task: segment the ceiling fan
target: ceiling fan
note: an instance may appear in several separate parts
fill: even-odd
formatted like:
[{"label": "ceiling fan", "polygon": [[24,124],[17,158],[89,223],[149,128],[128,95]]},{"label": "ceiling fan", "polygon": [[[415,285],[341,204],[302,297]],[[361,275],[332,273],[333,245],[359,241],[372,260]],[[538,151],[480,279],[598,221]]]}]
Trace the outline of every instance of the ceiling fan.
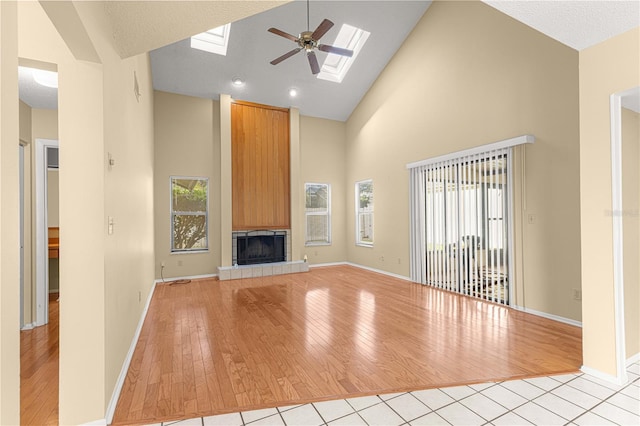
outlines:
[{"label": "ceiling fan", "polygon": [[309,29],[309,0],[307,0],[307,30],[300,33],[298,37],[292,35],[273,27],[268,29],[268,31],[297,43],[298,47],[271,61],[271,65],[276,65],[294,55],[304,49],[306,53],[313,75],[320,73],[320,69],[315,52],[316,49],[326,52],[349,57],[353,56],[353,51],[346,49],[318,43],[318,41],[335,23],[325,18],[316,29],[312,33]]}]

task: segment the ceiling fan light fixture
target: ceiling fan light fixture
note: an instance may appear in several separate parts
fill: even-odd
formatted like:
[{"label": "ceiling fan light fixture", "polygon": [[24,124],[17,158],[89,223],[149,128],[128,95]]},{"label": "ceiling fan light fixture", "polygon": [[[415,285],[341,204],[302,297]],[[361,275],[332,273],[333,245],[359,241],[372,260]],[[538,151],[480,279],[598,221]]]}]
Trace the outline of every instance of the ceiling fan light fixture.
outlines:
[{"label": "ceiling fan light fixture", "polygon": [[298,93],[298,90],[295,88],[290,88],[289,91],[289,96],[292,97],[296,97]]}]

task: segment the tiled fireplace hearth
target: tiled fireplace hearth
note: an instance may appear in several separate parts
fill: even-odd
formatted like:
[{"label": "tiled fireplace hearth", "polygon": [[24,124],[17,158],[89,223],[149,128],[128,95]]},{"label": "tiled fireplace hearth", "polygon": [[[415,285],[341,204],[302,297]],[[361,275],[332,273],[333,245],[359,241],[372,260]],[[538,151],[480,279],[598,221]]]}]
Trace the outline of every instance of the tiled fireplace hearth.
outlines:
[{"label": "tiled fireplace hearth", "polygon": [[232,232],[232,266],[223,266],[218,268],[219,280],[250,278],[304,272],[308,272],[308,264],[303,261],[291,261],[291,239],[289,230],[253,230]]}]

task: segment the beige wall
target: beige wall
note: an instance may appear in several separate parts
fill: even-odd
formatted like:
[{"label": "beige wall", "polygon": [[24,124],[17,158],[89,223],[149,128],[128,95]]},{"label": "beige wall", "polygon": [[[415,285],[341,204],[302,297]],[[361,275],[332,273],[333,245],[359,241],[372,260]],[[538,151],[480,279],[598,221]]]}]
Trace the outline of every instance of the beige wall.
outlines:
[{"label": "beige wall", "polygon": [[[523,294],[518,294],[516,304],[530,309],[581,321],[581,303],[572,299],[572,288],[580,288],[580,231],[579,224],[578,53],[480,2],[434,2],[348,120],[347,125],[347,248],[349,261],[405,276],[409,276],[409,204],[407,163],[490,143],[524,134],[536,135],[536,144],[526,147],[525,170],[524,215],[535,214],[536,222],[515,233],[523,247]],[[375,196],[374,248],[355,246],[353,183],[364,179],[373,179]]]},{"label": "beige wall", "polygon": [[[331,120],[300,116],[300,189],[302,195],[300,199],[301,206],[299,210],[301,217],[302,226],[300,231],[303,235],[301,242],[300,252],[303,257],[306,253],[310,265],[326,263],[341,262],[346,261],[346,221],[350,218],[345,210],[345,197],[350,193],[345,186],[345,172],[346,168],[345,153],[345,146],[346,128],[345,123]],[[304,234],[305,230],[304,213],[304,183],[327,183],[331,185],[331,211],[332,241],[331,245],[304,246]]]},{"label": "beige wall", "polygon": [[47,223],[48,227],[59,227],[59,170],[47,170]]},{"label": "beige wall", "polygon": [[[221,237],[221,200],[220,107],[218,101],[160,92],[155,92],[154,100],[155,132],[155,226],[156,278],[160,278],[160,264],[165,262],[164,279],[185,276],[215,274],[221,263],[221,243],[227,239]],[[344,182],[345,158],[345,124],[341,122],[300,116],[300,154],[292,153],[292,161],[296,161],[300,176],[298,180],[299,202],[291,207],[301,225],[292,230],[301,238],[294,237],[292,251],[301,258],[306,254],[311,264],[341,262],[346,261],[345,238]],[[169,179],[171,175],[209,177],[209,215],[210,249],[208,253],[170,254]],[[332,187],[332,245],[304,247],[304,182],[330,183]]]},{"label": "beige wall", "polygon": [[20,137],[19,124],[19,111],[17,78],[17,17],[16,2],[4,2],[0,3],[0,94],[0,171],[0,357],[0,424],[19,424],[19,344],[19,222],[18,211],[15,207],[18,199],[18,142]]},{"label": "beige wall", "polygon": [[640,307],[640,172],[638,166],[640,162],[640,114],[628,109],[622,108],[622,163],[623,207],[624,295],[625,300],[624,309],[625,315],[626,351],[625,358],[629,358],[640,353],[640,313],[638,307]]},{"label": "beige wall", "polygon": [[35,321],[33,317],[34,307],[35,299],[34,301],[33,277],[35,273],[32,263],[33,255],[32,230],[35,225],[32,221],[32,154],[32,111],[31,107],[20,100],[19,108],[20,143],[24,146],[24,165],[23,163],[24,189],[23,222],[24,226],[24,245],[23,249],[24,257],[23,280],[24,291],[23,292],[23,324],[28,325]]},{"label": "beige wall", "polygon": [[[35,156],[33,148],[37,139],[58,139],[58,110],[34,109],[20,100],[19,114],[20,128],[20,139],[25,148],[24,155],[24,186],[25,194],[24,217],[24,271],[23,318],[24,324],[28,326],[36,321],[35,314],[36,307],[35,292],[35,280],[37,265],[32,261],[35,257],[35,246],[33,238],[35,238],[35,212],[31,208],[36,205],[35,192]],[[59,226],[59,221],[58,204],[59,206],[58,179],[58,173],[49,171],[48,176],[54,175],[48,183],[50,192],[48,209],[50,226]],[[55,208],[50,208],[51,203],[55,204]]]},{"label": "beige wall", "polygon": [[[110,30],[101,3],[48,3],[47,7],[60,27],[82,21],[90,37],[87,41],[99,52],[102,64],[75,60],[39,2],[19,3],[19,55],[23,58],[56,64],[59,74],[59,94],[60,186],[60,209],[61,245],[65,251],[60,260],[62,292],[65,296],[60,316],[60,424],[77,424],[103,418],[117,378],[153,280],[153,264],[152,93],[147,55],[121,60],[115,53]],[[137,103],[133,90],[133,71],[136,71],[143,96]],[[115,218],[116,227],[113,235],[107,235],[107,215]],[[113,170],[107,170],[107,152],[113,153],[118,163]],[[83,194],[83,209],[77,209],[78,194]],[[82,33],[68,36],[82,38]]]},{"label": "beige wall", "polygon": [[45,139],[49,139],[58,140],[58,111],[50,109],[40,109],[34,108],[32,111],[32,137],[34,141],[36,138]]},{"label": "beige wall", "polygon": [[[155,152],[154,193],[155,205],[154,213],[155,221],[155,277],[160,278],[160,263],[165,262],[164,278],[212,274],[216,274],[221,261],[220,242],[220,147],[219,102],[205,99],[160,92],[155,92],[154,100]],[[209,177],[209,251],[204,253],[170,254],[170,176]]]},{"label": "beige wall", "polygon": [[616,361],[612,239],[611,188],[610,95],[614,93],[640,85],[640,28],[635,29],[580,52],[579,58],[580,76],[580,164],[582,261],[583,321],[583,361],[585,366],[610,375],[616,376]]}]

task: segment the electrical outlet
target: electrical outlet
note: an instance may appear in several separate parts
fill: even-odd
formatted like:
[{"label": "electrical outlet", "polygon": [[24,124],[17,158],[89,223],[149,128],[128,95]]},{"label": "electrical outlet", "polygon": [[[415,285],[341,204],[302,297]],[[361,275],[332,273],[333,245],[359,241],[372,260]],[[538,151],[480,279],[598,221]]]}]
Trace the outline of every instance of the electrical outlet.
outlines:
[{"label": "electrical outlet", "polygon": [[577,301],[580,301],[581,299],[581,290],[579,289],[574,289],[576,288],[572,289],[573,299]]},{"label": "electrical outlet", "polygon": [[165,267],[165,263],[163,260],[161,263],[161,267],[164,268]]},{"label": "electrical outlet", "polygon": [[384,262],[384,256],[380,256],[379,260],[382,262]]},{"label": "electrical outlet", "polygon": [[529,214],[528,217],[528,224],[535,224],[536,222],[536,215],[532,214]]},{"label": "electrical outlet", "polygon": [[397,260],[398,264],[401,264],[401,260],[399,257]]},{"label": "electrical outlet", "polygon": [[139,296],[139,303],[141,300],[141,291],[138,292]]}]

